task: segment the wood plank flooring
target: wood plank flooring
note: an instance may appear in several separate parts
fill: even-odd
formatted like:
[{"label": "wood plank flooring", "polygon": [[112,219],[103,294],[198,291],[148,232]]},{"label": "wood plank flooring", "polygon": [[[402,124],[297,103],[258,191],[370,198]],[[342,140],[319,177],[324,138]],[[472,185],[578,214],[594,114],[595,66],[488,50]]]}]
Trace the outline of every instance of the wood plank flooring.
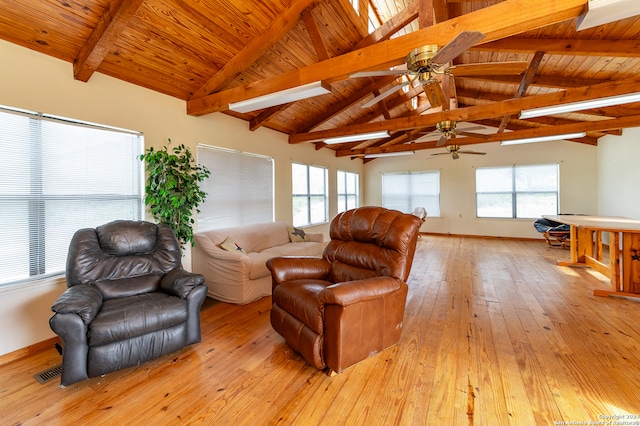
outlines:
[{"label": "wood plank flooring", "polygon": [[556,259],[568,260],[569,250],[548,248],[543,241],[528,241],[425,235],[420,240],[410,279],[402,342],[332,378],[308,365],[283,342],[269,324],[270,297],[245,306],[207,303],[202,312],[203,341],[159,360],[60,389],[57,380],[40,385],[32,376],[61,362],[53,347],[0,367],[0,424],[5,425],[121,425],[190,424],[217,425],[517,425],[592,424],[640,424],[640,301],[592,296],[593,289],[608,289],[608,280],[595,271],[556,266]]}]

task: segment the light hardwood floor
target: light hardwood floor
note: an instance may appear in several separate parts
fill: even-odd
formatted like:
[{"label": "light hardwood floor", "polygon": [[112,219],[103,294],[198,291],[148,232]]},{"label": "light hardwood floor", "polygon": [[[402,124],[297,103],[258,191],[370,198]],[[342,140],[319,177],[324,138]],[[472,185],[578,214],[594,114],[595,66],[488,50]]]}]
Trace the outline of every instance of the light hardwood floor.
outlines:
[{"label": "light hardwood floor", "polygon": [[614,421],[640,425],[640,301],[592,296],[593,288],[608,288],[608,280],[591,270],[557,267],[556,259],[568,259],[568,250],[549,248],[543,242],[426,235],[421,237],[409,282],[410,288],[401,343],[333,377],[307,366],[271,328],[269,321],[270,298],[247,305],[207,304],[202,311],[203,342],[156,361],[60,389],[57,381],[40,384],[31,376],[60,362],[57,352],[52,348],[0,367],[0,425],[112,424],[311,425],[551,425]]}]

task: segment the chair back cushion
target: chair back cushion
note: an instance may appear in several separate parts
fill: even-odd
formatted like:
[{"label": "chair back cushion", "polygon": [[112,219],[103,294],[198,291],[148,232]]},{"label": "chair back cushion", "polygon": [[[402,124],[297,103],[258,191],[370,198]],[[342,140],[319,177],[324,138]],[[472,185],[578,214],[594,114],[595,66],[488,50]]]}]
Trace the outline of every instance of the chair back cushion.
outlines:
[{"label": "chair back cushion", "polygon": [[395,210],[372,206],[366,206],[340,213],[332,221],[330,227],[331,240],[325,248],[323,256],[331,265],[331,281],[336,283],[380,276],[390,276],[403,281],[407,280],[412,264],[420,226],[424,222],[421,218]]},{"label": "chair back cushion", "polygon": [[161,277],[170,271],[179,267],[181,260],[181,251],[174,233],[168,225],[139,221],[118,220],[93,229],[89,228],[78,230],[71,240],[67,259],[66,274],[68,287],[80,284],[94,285],[100,289],[106,299],[133,295],[158,290]]}]

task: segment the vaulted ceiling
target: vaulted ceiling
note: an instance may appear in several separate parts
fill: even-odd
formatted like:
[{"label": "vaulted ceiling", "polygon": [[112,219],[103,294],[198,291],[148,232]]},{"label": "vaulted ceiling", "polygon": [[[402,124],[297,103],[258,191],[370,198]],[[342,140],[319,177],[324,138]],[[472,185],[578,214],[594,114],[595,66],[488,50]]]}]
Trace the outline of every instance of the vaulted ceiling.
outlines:
[{"label": "vaulted ceiling", "polygon": [[[519,113],[524,109],[633,92],[640,88],[640,17],[633,17],[578,31],[575,20],[587,11],[587,0],[509,0],[501,1],[447,0],[358,0],[357,11],[349,0],[39,0],[0,1],[0,38],[69,62],[71,76],[88,84],[95,73],[102,73],[185,101],[185,113],[196,116],[224,113],[246,120],[252,130],[263,126],[288,134],[290,144],[313,143],[317,149],[333,149],[336,156],[360,157],[367,153],[426,150],[445,143],[435,126],[444,120],[457,121],[457,132],[445,144],[468,145],[537,136],[555,135],[584,131],[586,135],[573,141],[593,145],[605,134],[620,135],[623,128],[640,126],[640,102],[520,120]],[[359,71],[403,69],[408,53],[429,44],[456,54],[430,75],[443,90],[446,101],[439,107],[425,92],[425,86],[396,75],[353,77]],[[244,113],[230,111],[229,104],[319,81],[330,93]],[[324,138],[386,130],[390,136],[378,139],[328,145]],[[458,37],[462,32],[483,33],[465,45]],[[498,63],[497,70],[481,66],[478,72],[469,72],[469,64]],[[519,64],[517,72],[505,66],[504,62]],[[389,90],[405,82],[403,90]]]}]

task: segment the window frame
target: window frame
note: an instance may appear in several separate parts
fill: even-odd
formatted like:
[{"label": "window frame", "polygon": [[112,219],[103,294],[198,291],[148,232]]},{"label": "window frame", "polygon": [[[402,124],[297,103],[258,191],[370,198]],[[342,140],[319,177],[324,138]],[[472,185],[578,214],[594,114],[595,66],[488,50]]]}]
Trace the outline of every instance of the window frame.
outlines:
[{"label": "window frame", "polygon": [[[359,174],[354,172],[350,172],[341,170],[338,170],[336,174],[337,182],[336,181],[337,193],[337,213],[343,212],[350,209],[348,201],[350,197],[355,197],[355,206],[350,208],[356,208],[360,206],[359,183]],[[355,178],[355,182],[353,186],[355,190],[355,193],[350,193],[348,189],[349,188],[348,179],[351,177]],[[344,175],[344,187],[345,188],[340,188],[340,174]],[[344,197],[344,205],[341,205],[341,196]],[[341,192],[342,189],[345,190]]]},{"label": "window frame", "polygon": [[[328,168],[326,167],[314,165],[295,162],[292,162],[292,222],[293,226],[300,227],[319,225],[328,222]],[[295,180],[294,169],[296,167],[304,167],[306,170],[306,192],[302,193],[295,193],[294,190],[295,184],[293,181]],[[315,169],[322,170],[323,174],[323,193],[311,193],[312,183],[312,178],[311,169]],[[323,213],[323,219],[319,221],[313,221],[313,197],[322,197],[324,206]],[[306,222],[302,223],[296,222],[296,218],[295,209],[297,204],[296,199],[306,199]]]},{"label": "window frame", "polygon": [[[33,111],[0,105],[0,114],[9,114],[25,118],[24,127],[18,127],[13,135],[7,137],[7,142],[24,141],[23,150],[15,153],[28,163],[23,165],[24,174],[9,175],[10,171],[3,171],[8,183],[14,182],[13,190],[0,191],[0,198],[7,207],[3,221],[7,221],[16,231],[13,241],[13,251],[28,253],[28,259],[7,260],[7,279],[0,282],[0,288],[27,285],[36,281],[64,275],[66,265],[60,254],[68,252],[68,244],[76,230],[83,227],[95,227],[105,223],[95,223],[99,218],[143,220],[145,212],[144,196],[145,176],[144,164],[138,157],[144,152],[144,135],[140,132]],[[69,150],[71,146],[55,145],[61,138],[75,141],[85,130],[91,137],[83,147],[74,148],[73,154],[78,156],[77,169],[90,174],[91,162],[106,164],[103,152],[92,152],[91,149],[105,144],[122,143],[118,150],[110,151],[114,162],[126,155],[130,160],[128,171],[120,176],[132,176],[132,180],[115,181],[113,185],[105,187],[103,180],[97,178],[89,182],[84,180],[78,185],[64,186],[65,179],[78,179],[80,175],[66,173],[64,168],[52,166],[49,156],[53,146],[59,150]],[[132,216],[123,217],[117,204],[110,209],[105,210],[105,203],[134,203],[123,206]],[[84,221],[70,231],[68,222],[77,216],[68,212],[77,212]],[[19,223],[10,221],[19,218],[21,209],[26,209],[26,219]],[[67,222],[51,220],[66,211]],[[11,125],[11,118],[3,119],[0,126]],[[19,209],[17,214],[12,211],[12,204]],[[117,187],[120,191],[108,192]],[[125,139],[131,136],[131,143]],[[54,186],[56,182],[61,186]]]},{"label": "window frame", "polygon": [[[559,164],[555,163],[546,163],[542,164],[534,164],[486,167],[477,168],[475,176],[476,182],[476,218],[481,219],[499,219],[528,220],[538,218],[539,214],[531,217],[518,215],[518,205],[519,195],[528,194],[526,195],[537,194],[555,194],[555,200],[556,212],[544,212],[543,214],[557,215],[560,210],[560,175]],[[544,190],[518,190],[517,185],[517,170],[529,167],[543,167],[546,166],[554,166],[556,170],[555,172],[556,180],[556,191]],[[484,170],[497,170],[499,169],[510,170],[510,177],[511,191],[478,191],[478,172]],[[511,212],[510,216],[480,216],[479,211],[479,195],[501,195],[508,196],[511,201]]]}]

